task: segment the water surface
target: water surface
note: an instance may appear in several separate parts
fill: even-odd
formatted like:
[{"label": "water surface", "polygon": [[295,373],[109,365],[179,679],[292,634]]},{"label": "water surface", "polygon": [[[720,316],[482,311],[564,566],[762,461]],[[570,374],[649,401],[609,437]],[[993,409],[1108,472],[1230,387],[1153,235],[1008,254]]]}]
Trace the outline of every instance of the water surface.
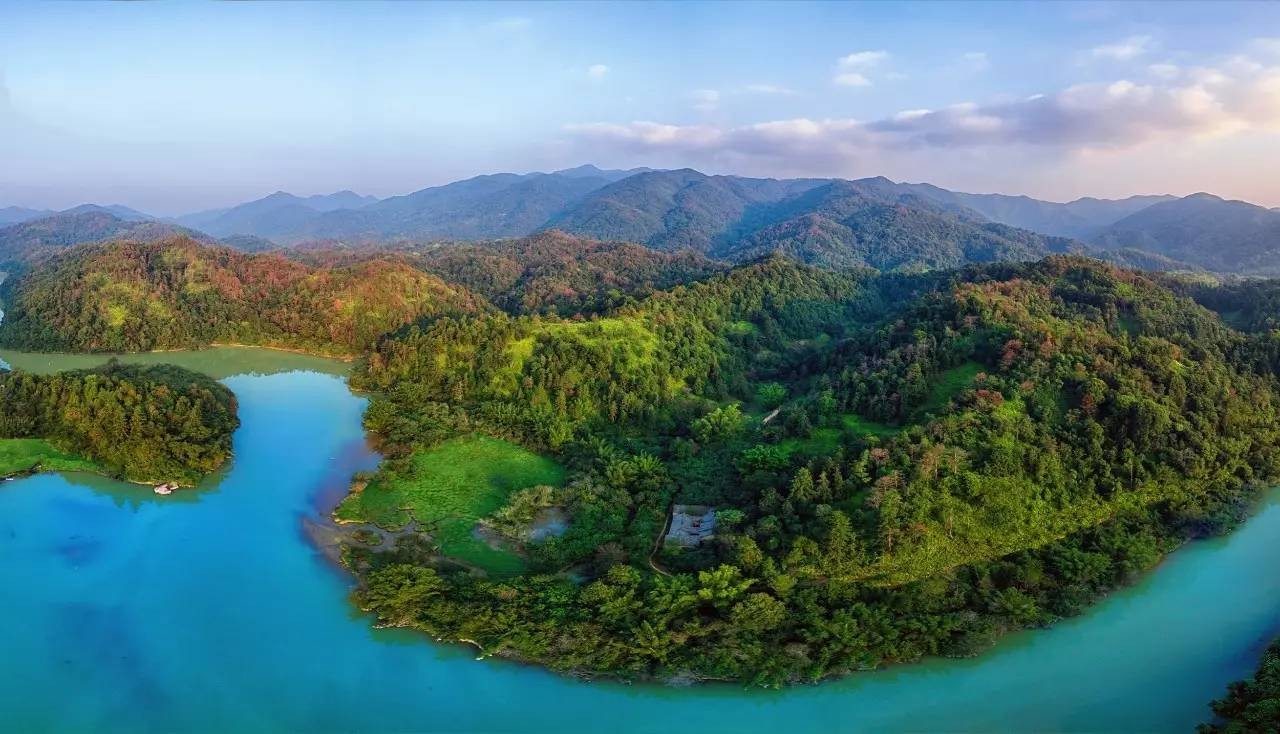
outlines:
[{"label": "water surface", "polygon": [[377,630],[347,602],[351,580],[311,546],[303,527],[357,470],[376,463],[360,431],[364,400],[350,393],[340,376],[314,371],[277,372],[268,362],[295,356],[268,352],[224,382],[238,395],[242,419],[232,466],[202,489],[160,498],[148,490],[75,475],[41,475],[0,485],[0,724],[4,731],[359,732],[852,732],[959,731],[1187,732],[1207,715],[1207,702],[1252,668],[1280,618],[1280,497],[1274,496],[1243,529],[1226,539],[1193,544],[1170,559],[1148,581],[1053,629],[1016,635],[977,660],[928,662],[780,692],[717,686],[686,689],[580,682],[504,661],[475,661],[469,648],[438,645],[410,632]]}]

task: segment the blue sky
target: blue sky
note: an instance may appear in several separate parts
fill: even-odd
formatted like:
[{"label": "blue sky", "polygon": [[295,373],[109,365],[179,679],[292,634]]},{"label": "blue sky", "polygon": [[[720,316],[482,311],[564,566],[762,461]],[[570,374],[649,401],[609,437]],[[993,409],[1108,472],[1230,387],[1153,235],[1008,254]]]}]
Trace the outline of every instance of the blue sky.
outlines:
[{"label": "blue sky", "polygon": [[547,170],[591,161],[603,166],[691,166],[709,172],[783,176],[886,176],[967,190],[1024,193],[1051,199],[1207,190],[1276,207],[1280,201],[1280,45],[1280,4],[965,4],[695,4],[376,4],[0,3],[0,204],[59,207],[86,201],[119,202],[164,214],[237,202],[281,189],[307,194],[346,188],[386,196],[485,172]]}]

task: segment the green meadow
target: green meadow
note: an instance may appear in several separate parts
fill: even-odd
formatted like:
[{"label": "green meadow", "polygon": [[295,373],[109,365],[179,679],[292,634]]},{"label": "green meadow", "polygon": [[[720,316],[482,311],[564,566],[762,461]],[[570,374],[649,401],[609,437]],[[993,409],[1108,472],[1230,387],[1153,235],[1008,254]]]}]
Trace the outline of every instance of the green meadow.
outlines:
[{"label": "green meadow", "polygon": [[484,436],[467,436],[453,439],[413,454],[406,469],[395,472],[384,470],[363,491],[350,495],[337,509],[337,518],[346,521],[366,521],[391,529],[403,527],[411,517],[431,533],[445,555],[496,574],[518,573],[524,568],[521,559],[513,553],[493,548],[472,535],[475,522],[502,507],[511,493],[522,488],[543,484],[560,486],[565,480],[565,469],[554,461],[509,442]]}]

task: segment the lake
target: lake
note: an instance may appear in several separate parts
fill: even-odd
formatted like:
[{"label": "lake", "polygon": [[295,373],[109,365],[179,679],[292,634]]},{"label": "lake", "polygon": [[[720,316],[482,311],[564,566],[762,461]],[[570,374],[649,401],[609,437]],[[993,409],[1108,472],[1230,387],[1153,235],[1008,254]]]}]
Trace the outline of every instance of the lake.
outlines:
[{"label": "lake", "polygon": [[[687,688],[577,681],[501,660],[475,661],[470,647],[437,644],[414,632],[378,630],[348,603],[351,579],[312,545],[305,528],[343,491],[352,472],[376,465],[359,424],[365,400],[346,389],[344,365],[280,352],[225,349],[140,357],[206,369],[237,393],[242,417],[231,467],[198,489],[160,498],[147,489],[81,475],[39,475],[0,485],[0,677],[0,730],[19,732],[132,731],[233,732],[745,732],[1191,731],[1229,681],[1249,674],[1280,619],[1280,495],[1273,494],[1249,523],[1229,538],[1195,543],[1175,554],[1142,584],[1115,595],[1083,616],[1048,629],[1014,635],[979,659],[930,661],[779,692],[721,685]],[[0,357],[36,370],[88,365],[93,358],[34,356],[0,352]]]}]

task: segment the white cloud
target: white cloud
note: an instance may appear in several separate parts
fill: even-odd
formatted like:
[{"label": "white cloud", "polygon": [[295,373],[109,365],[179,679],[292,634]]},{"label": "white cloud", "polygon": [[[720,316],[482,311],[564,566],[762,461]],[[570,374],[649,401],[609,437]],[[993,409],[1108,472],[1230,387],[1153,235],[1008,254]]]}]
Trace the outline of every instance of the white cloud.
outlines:
[{"label": "white cloud", "polygon": [[586,73],[589,78],[595,81],[603,80],[610,70],[609,66],[602,64],[595,64],[588,67]]},{"label": "white cloud", "polygon": [[1153,44],[1150,36],[1139,35],[1129,37],[1115,43],[1098,46],[1090,49],[1089,55],[1096,59],[1106,59],[1120,61],[1131,60],[1148,52]]},{"label": "white cloud", "polygon": [[864,74],[856,72],[844,72],[836,75],[833,79],[834,83],[841,86],[860,87],[870,86],[871,82]]},{"label": "white cloud", "polygon": [[881,50],[875,50],[873,51],[860,51],[849,54],[838,59],[838,65],[844,69],[868,69],[876,66],[889,57],[888,52]]},{"label": "white cloud", "polygon": [[759,83],[757,84],[749,84],[744,87],[744,91],[752,94],[771,95],[790,96],[798,93],[794,90],[786,87],[765,83]]},{"label": "white cloud", "polygon": [[716,128],[707,126],[679,126],[647,121],[638,121],[625,124],[601,123],[588,123],[569,125],[565,130],[582,139],[616,144],[620,147],[638,150],[663,149],[684,150],[706,149],[721,139],[723,133]]},{"label": "white cloud", "polygon": [[709,89],[700,89],[691,93],[690,96],[693,101],[694,109],[704,112],[710,112],[718,109],[721,97],[719,90]]},{"label": "white cloud", "polygon": [[840,86],[855,87],[864,87],[869,86],[873,83],[868,75],[869,71],[881,65],[889,56],[888,52],[881,50],[865,50],[848,54],[837,59],[836,70],[832,79],[833,83]]},{"label": "white cloud", "polygon": [[873,152],[941,149],[989,149],[1018,145],[1060,150],[1129,149],[1151,141],[1223,135],[1240,132],[1280,132],[1280,66],[1263,66],[1232,61],[1220,67],[1194,69],[1175,81],[1140,83],[1123,79],[1109,83],[1076,85],[1051,93],[986,104],[963,103],[938,109],[914,109],[876,120],[795,118],[734,127],[664,125],[656,122],[576,125],[568,130],[581,141],[600,147],[616,147],[647,154],[667,152],[708,160],[755,159],[822,165],[825,158],[853,160]]},{"label": "white cloud", "polygon": [[1147,66],[1148,71],[1154,76],[1160,79],[1169,80],[1176,78],[1179,74],[1181,70],[1177,65],[1166,63],[1158,63]]}]

